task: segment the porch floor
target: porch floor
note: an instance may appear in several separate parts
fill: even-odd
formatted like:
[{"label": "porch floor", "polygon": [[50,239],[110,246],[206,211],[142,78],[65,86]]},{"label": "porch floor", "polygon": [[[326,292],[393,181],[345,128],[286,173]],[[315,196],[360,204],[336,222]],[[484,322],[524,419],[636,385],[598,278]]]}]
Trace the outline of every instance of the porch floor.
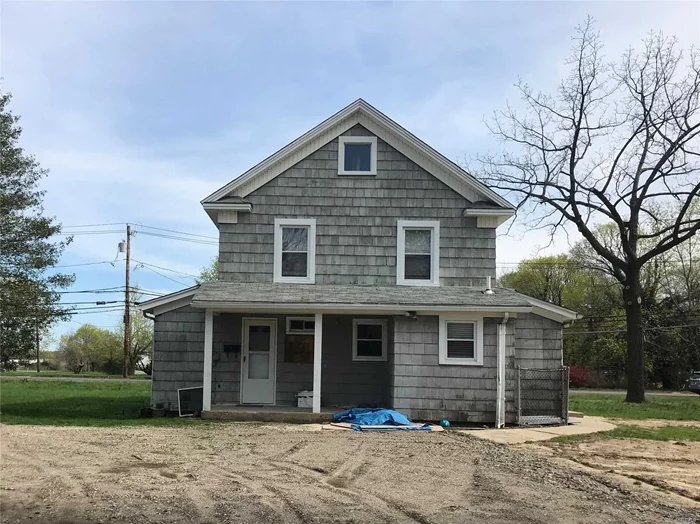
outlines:
[{"label": "porch floor", "polygon": [[223,420],[245,422],[267,422],[290,423],[323,423],[332,422],[332,415],[340,409],[322,406],[321,413],[312,413],[311,408],[301,408],[294,406],[241,405],[231,404],[219,404],[212,406],[210,411],[206,411],[201,414],[203,419]]}]

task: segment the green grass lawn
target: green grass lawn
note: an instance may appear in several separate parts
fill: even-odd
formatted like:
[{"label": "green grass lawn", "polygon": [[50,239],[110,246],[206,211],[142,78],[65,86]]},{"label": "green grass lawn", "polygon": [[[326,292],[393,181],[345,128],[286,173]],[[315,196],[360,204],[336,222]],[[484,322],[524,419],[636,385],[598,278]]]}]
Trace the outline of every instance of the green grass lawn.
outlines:
[{"label": "green grass lawn", "polygon": [[589,416],[600,416],[612,418],[640,419],[691,420],[700,421],[700,396],[647,396],[646,402],[642,404],[633,404],[624,402],[625,394],[578,394],[569,396],[569,410],[579,411]]},{"label": "green grass lawn", "polygon": [[0,421],[7,424],[62,425],[93,426],[136,425],[205,425],[210,423],[192,419],[175,417],[143,418],[139,417],[139,409],[149,405],[151,383],[144,381],[122,382],[94,381],[68,381],[50,380],[40,381],[6,380],[0,382]]},{"label": "green grass lawn", "polygon": [[552,439],[552,442],[568,443],[589,441],[603,439],[637,439],[667,441],[700,441],[700,428],[687,426],[667,426],[656,428],[648,428],[632,425],[619,425],[613,430],[605,432],[591,434],[563,436]]},{"label": "green grass lawn", "polygon": [[[70,371],[51,371],[53,370],[42,371],[38,373],[34,370],[25,370],[23,371],[8,371],[0,372],[0,377],[5,376],[14,376],[33,377],[37,376],[42,377],[60,377],[83,378],[101,378],[118,379],[122,378],[122,375],[107,374],[102,372],[84,372],[76,374]],[[129,376],[130,379],[146,380],[150,380],[151,376],[138,374]]]}]

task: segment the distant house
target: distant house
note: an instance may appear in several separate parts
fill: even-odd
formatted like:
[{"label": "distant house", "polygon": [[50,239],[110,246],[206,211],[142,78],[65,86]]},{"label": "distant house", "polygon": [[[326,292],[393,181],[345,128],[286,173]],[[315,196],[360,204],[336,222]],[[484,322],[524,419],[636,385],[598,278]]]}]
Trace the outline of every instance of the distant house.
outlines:
[{"label": "distant house", "polygon": [[558,368],[562,366],[562,323],[577,318],[574,312],[509,290],[489,287],[496,274],[496,229],[515,212],[507,201],[363,100],[357,100],[201,201],[204,209],[219,228],[219,279],[142,303],[143,311],[155,316],[152,403],[177,406],[177,388],[203,386],[205,411],[245,405],[293,406],[300,391],[313,390],[312,412],[336,406],[389,406],[419,420],[449,420],[485,423],[514,421],[515,367]]}]

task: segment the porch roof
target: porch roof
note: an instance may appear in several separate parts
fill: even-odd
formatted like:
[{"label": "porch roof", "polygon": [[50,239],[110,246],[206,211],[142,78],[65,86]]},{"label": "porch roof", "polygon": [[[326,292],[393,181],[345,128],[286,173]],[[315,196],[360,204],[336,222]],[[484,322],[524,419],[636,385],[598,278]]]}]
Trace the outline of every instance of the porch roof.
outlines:
[{"label": "porch roof", "polygon": [[425,312],[430,311],[485,311],[522,313],[531,312],[561,321],[573,320],[579,316],[573,311],[526,296],[511,289],[497,287],[492,289],[493,293],[485,293],[483,288],[450,286],[382,286],[310,284],[253,283],[213,281],[206,282],[175,294],[147,301],[141,304],[142,310],[159,314],[158,307],[165,306],[168,310],[185,305],[201,308],[225,310],[232,309],[324,310],[336,310],[404,312],[409,311]]},{"label": "porch roof", "polygon": [[486,306],[527,307],[531,305],[525,296],[509,289],[495,287],[492,294],[485,294],[483,289],[474,287],[438,286],[379,286],[316,284],[248,283],[217,281],[203,283],[194,294],[192,305],[205,307],[212,303],[255,304],[358,305],[380,305],[421,308],[428,306]]}]

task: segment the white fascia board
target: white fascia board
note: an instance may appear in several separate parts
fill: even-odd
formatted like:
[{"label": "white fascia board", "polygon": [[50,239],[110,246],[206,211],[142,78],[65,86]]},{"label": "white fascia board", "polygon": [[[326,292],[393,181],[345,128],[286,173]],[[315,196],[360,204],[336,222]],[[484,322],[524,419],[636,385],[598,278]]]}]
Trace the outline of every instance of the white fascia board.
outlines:
[{"label": "white fascia board", "polygon": [[259,163],[235,179],[218,190],[211,194],[201,201],[202,204],[215,201],[229,194],[237,188],[244,184],[261,172],[270,167],[283,158],[301,148],[307,143],[341,120],[358,110],[361,100],[357,100],[296,139]]},{"label": "white fascia board", "polygon": [[199,284],[170,294],[145,301],[137,304],[137,308],[144,313],[148,312],[149,313],[159,314],[188,305],[195,293],[199,287]]},{"label": "white fascia board", "polygon": [[[202,204],[214,202],[251,182],[245,189],[244,194],[238,195],[244,197],[280,174],[284,170],[276,171],[275,164],[280,163],[288,156],[298,152],[320,135],[337,125],[332,136],[327,137],[326,141],[335,139],[349,128],[359,123],[394,147],[410,159],[457,192],[464,196],[461,184],[467,186],[475,193],[501,206],[506,210],[515,210],[508,201],[467,173],[460,167],[429,146],[385,115],[363,100],[359,99],[326,120],[201,201]],[[259,185],[252,183],[254,178],[268,170],[272,171],[272,176]],[[339,125],[344,119],[349,120],[343,125]],[[312,153],[315,148],[304,156]]]},{"label": "white fascia board", "polygon": [[528,297],[529,302],[533,305],[533,313],[543,317],[562,322],[567,322],[583,318],[579,313],[573,311],[541,300]]},{"label": "white fascia board", "polygon": [[202,205],[205,210],[229,210],[243,212],[252,212],[252,203],[203,203]]},{"label": "white fascia board", "polygon": [[473,208],[468,208],[463,211],[463,216],[467,217],[486,216],[501,216],[510,217],[515,214],[515,210],[511,209],[495,209]]},{"label": "white fascia board", "polygon": [[409,311],[419,314],[435,314],[441,312],[453,312],[458,313],[462,312],[477,313],[486,316],[502,317],[505,312],[516,314],[532,312],[533,308],[526,306],[449,306],[402,305],[382,304],[309,304],[279,303],[262,304],[258,303],[243,303],[200,301],[192,301],[190,305],[195,308],[204,308],[224,312],[228,311],[232,312],[243,311],[251,312],[256,311],[274,311],[280,313],[297,313],[301,312],[308,313],[318,312],[325,313],[350,313],[361,314],[370,310],[373,314],[381,314],[402,315]]}]

